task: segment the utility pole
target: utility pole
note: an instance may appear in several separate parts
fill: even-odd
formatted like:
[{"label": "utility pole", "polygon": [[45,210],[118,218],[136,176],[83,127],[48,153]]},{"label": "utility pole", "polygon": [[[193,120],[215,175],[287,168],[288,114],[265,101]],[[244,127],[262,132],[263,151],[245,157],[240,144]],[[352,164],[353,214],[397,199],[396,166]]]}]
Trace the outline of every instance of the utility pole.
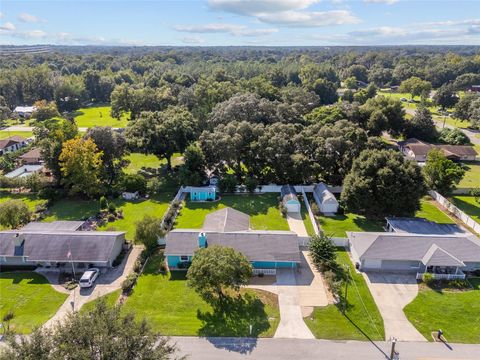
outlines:
[{"label": "utility pole", "polygon": [[394,338],[392,338],[392,344],[391,349],[390,360],[394,360],[395,359],[396,351],[395,353],[396,339]]},{"label": "utility pole", "polygon": [[344,301],[342,309],[342,313],[345,314],[348,302],[347,300],[348,292],[349,273],[349,271],[348,264],[346,267],[345,265],[346,273],[345,288]]}]

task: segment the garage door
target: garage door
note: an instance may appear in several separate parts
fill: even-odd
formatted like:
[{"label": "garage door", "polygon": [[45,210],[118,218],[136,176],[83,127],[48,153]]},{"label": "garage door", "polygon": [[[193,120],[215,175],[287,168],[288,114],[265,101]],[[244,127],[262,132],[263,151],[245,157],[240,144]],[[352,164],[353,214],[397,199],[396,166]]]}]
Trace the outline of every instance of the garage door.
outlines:
[{"label": "garage door", "polygon": [[300,212],[300,204],[288,204],[288,203],[286,204],[287,212],[291,213],[295,213]]},{"label": "garage door", "polygon": [[382,260],[372,259],[368,259],[364,260],[364,268],[369,269],[380,269],[382,265]]}]

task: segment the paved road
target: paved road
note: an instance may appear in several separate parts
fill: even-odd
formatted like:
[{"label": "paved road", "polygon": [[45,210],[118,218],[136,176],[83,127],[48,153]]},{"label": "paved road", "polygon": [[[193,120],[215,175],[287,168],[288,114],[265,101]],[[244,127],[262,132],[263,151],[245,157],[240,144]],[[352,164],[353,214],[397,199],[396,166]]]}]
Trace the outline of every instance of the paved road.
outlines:
[{"label": "paved road", "polygon": [[403,308],[412,301],[418,295],[418,286],[414,275],[383,274],[377,273],[366,273],[364,276],[374,299],[384,320],[385,334],[386,340],[394,337],[401,341],[427,341],[408,320],[403,311]]},{"label": "paved road", "polygon": [[[15,125],[2,129],[2,131],[5,131],[20,132],[22,131],[27,132],[31,132],[33,131],[33,127],[29,126]],[[86,127],[80,127],[77,129],[81,132],[85,132],[89,129]],[[115,130],[120,128],[113,128]]]},{"label": "paved road", "polygon": [[[188,359],[199,360],[222,360],[226,359],[233,360],[237,359],[248,360],[256,359],[269,360],[289,359],[310,360],[335,360],[339,359],[346,360],[387,360],[390,353],[391,344],[387,342],[380,342],[376,343],[353,341],[339,341],[295,339],[258,339],[236,338],[215,338],[175,337],[171,339],[178,344],[181,355],[188,355]],[[398,342],[396,348],[401,360],[440,360],[444,359],[467,360],[480,359],[480,345],[453,344],[448,347],[444,344],[440,343],[414,342]]]}]

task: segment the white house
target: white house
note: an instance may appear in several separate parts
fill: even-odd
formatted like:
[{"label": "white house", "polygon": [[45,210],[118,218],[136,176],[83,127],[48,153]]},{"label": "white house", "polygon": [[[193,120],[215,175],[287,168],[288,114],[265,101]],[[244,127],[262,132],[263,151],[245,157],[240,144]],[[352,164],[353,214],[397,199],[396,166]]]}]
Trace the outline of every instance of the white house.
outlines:
[{"label": "white house", "polygon": [[333,193],[332,193],[324,183],[319,183],[314,186],[313,191],[313,195],[316,202],[319,208],[322,213],[331,213],[335,214],[338,210],[339,204]]},{"label": "white house", "polygon": [[30,117],[36,110],[36,107],[34,106],[17,106],[14,110],[13,112],[17,114],[21,117],[26,118]]},{"label": "white house", "polygon": [[2,140],[0,140],[0,155],[6,154],[7,153],[16,151],[23,147],[27,145],[27,139],[20,136],[19,136],[14,135]]},{"label": "white house", "polygon": [[301,208],[301,205],[299,200],[298,199],[297,194],[295,188],[291,185],[285,185],[281,187],[281,196],[282,202],[285,207],[286,208],[288,213],[299,213]]},{"label": "white house", "polygon": [[24,165],[6,174],[5,173],[5,177],[10,178],[22,178],[27,177],[33,174],[34,173],[38,173],[42,172],[45,168],[44,165],[40,164],[38,165]]}]

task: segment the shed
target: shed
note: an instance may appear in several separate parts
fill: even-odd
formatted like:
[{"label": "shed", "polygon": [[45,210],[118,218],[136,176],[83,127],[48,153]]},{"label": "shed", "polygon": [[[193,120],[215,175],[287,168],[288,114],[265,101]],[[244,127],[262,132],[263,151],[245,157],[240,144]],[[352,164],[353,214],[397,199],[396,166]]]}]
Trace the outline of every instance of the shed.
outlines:
[{"label": "shed", "polygon": [[319,210],[323,213],[336,213],[338,210],[339,204],[333,193],[332,193],[324,183],[319,183],[314,186],[313,193],[314,198],[318,206]]},{"label": "shed", "polygon": [[189,187],[188,190],[190,194],[190,200],[193,201],[212,201],[216,199],[216,194],[217,190],[216,186],[205,186],[203,187]]},{"label": "shed", "polygon": [[293,185],[283,185],[281,188],[281,197],[283,205],[286,207],[288,213],[299,213],[301,208],[301,205],[299,200],[298,199],[296,191]]}]

